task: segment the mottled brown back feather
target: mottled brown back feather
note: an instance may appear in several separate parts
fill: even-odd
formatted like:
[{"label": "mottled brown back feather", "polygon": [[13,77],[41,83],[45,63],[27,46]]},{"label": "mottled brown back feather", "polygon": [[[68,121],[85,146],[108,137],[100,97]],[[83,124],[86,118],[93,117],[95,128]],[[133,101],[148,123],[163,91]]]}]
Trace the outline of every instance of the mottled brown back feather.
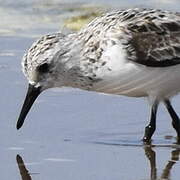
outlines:
[{"label": "mottled brown back feather", "polygon": [[[172,66],[180,63],[180,18],[179,14],[175,13],[176,14],[160,11],[156,11],[156,12],[146,15],[140,20],[135,23],[133,22],[128,24],[127,27],[128,31],[131,32],[131,37],[129,41],[130,47],[131,49],[127,51],[130,55],[129,59],[136,62],[147,66],[156,67],[163,67]],[[131,57],[132,49],[134,49],[135,55],[134,59]]]}]

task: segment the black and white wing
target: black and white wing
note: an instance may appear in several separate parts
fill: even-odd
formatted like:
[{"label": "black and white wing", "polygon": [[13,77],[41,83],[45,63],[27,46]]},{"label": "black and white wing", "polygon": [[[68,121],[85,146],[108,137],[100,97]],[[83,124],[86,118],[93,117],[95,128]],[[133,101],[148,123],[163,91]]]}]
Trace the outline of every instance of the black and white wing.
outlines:
[{"label": "black and white wing", "polygon": [[154,10],[151,12],[145,13],[138,17],[134,20],[134,22],[132,18],[132,23],[128,23],[127,27],[127,31],[131,32],[131,37],[129,41],[129,44],[126,49],[128,53],[129,59],[130,60],[143,65],[154,67],[163,67],[172,66],[180,63],[180,14],[160,11],[161,10],[155,11]]}]

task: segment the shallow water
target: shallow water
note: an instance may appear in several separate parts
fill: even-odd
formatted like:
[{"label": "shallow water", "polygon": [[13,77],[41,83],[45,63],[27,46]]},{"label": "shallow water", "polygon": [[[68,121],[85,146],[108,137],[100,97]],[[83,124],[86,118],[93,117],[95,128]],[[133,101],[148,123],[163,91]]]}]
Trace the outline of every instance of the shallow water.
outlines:
[{"label": "shallow water", "polygon": [[[56,31],[62,26],[63,18],[77,12],[69,12],[66,7],[81,5],[87,1],[73,1],[73,4],[66,1],[53,1],[54,3],[49,6],[41,1],[29,1],[26,3],[20,0],[13,4],[14,1],[9,0],[4,2],[0,0],[0,13],[4,19],[0,26],[0,63],[1,99],[0,104],[1,110],[0,121],[1,119],[0,134],[0,179],[7,180],[11,179],[36,180],[54,180],[58,179],[73,180],[97,180],[101,179],[106,180],[134,180],[163,179],[179,180],[180,172],[180,146],[175,144],[175,133],[172,127],[170,118],[162,105],[159,109],[157,127],[156,133],[153,138],[152,146],[142,144],[140,140],[142,138],[144,129],[148,115],[148,107],[145,99],[140,99],[105,95],[88,92],[66,88],[62,89],[53,89],[45,92],[41,95],[29,114],[23,127],[18,132],[15,127],[17,118],[19,114],[26,91],[27,86],[27,82],[21,71],[20,65],[22,56],[25,51],[40,34]],[[113,0],[112,7],[119,7],[123,8],[133,6],[137,6],[156,7],[158,6],[166,9],[177,10],[180,6],[178,1],[153,1],[128,1],[125,3]],[[177,111],[180,109],[180,97],[178,96],[173,99],[173,103]],[[98,1],[101,6],[108,6],[105,1]],[[42,2],[36,7],[33,3]],[[61,9],[61,13],[57,12]]]}]

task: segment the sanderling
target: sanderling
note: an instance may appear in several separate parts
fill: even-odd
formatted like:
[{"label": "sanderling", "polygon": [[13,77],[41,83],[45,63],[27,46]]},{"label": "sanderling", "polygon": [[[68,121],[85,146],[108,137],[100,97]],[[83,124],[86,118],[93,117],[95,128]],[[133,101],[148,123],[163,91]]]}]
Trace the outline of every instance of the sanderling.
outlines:
[{"label": "sanderling", "polygon": [[21,127],[27,114],[33,103],[41,92],[49,88],[64,86],[78,88],[85,90],[100,92],[110,94],[122,95],[134,97],[147,97],[150,105],[150,123],[145,127],[144,141],[150,141],[156,127],[156,115],[158,106],[160,102],[164,103],[172,119],[172,124],[177,133],[177,136],[180,140],[180,121],[171,104],[170,98],[175,95],[180,91],[180,13],[174,13],[166,11],[150,9],[141,9],[136,8],[121,11],[111,12],[95,19],[79,32],[67,35],[60,33],[56,33],[44,36],[35,42],[24,57],[22,63],[23,71],[29,82],[29,87],[17,124],[17,130]]}]

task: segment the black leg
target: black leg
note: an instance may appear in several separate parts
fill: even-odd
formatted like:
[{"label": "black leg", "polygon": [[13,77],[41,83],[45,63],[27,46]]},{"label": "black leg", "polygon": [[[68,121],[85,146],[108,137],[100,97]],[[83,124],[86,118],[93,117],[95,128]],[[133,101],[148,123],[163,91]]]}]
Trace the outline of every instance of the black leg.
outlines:
[{"label": "black leg", "polygon": [[151,106],[151,111],[150,120],[149,124],[145,127],[145,133],[143,139],[144,142],[148,142],[150,141],[152,136],[155,131],[156,127],[156,117],[158,105],[160,103],[156,102]]},{"label": "black leg", "polygon": [[172,106],[170,101],[168,99],[164,101],[166,107],[172,119],[172,125],[175,130],[176,130],[177,134],[178,142],[180,139],[180,121],[178,116]]}]

